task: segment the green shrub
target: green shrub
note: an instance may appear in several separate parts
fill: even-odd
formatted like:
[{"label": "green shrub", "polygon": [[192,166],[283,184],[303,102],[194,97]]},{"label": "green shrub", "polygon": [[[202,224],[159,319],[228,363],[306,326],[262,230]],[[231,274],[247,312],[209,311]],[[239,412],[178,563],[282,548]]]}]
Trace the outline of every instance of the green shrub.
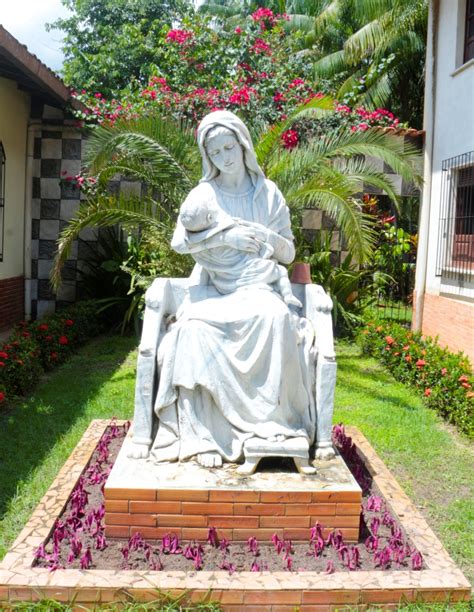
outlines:
[{"label": "green shrub", "polygon": [[0,345],[0,405],[7,399],[24,394],[34,386],[44,370],[48,370],[65,361],[69,355],[88,339],[96,335],[104,329],[104,325],[97,312],[98,307],[96,301],[84,301],[73,305],[59,312],[47,316],[39,321],[21,322],[14,330],[8,341]]},{"label": "green shrub", "polygon": [[456,425],[459,429],[470,437],[474,437],[474,398],[472,372],[469,360],[461,353],[455,354],[440,346],[435,338],[422,338],[420,333],[413,332],[397,323],[385,320],[369,322],[361,331],[358,338],[363,351],[379,359],[398,380],[416,388],[422,396],[423,395],[427,405],[444,417],[447,421]]}]

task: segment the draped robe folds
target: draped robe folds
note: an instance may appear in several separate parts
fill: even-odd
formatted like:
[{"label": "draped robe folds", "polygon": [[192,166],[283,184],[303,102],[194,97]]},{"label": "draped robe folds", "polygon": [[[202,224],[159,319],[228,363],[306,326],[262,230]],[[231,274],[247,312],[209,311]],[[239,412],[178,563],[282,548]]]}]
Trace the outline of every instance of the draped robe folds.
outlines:
[{"label": "draped robe folds", "polygon": [[[279,435],[286,437],[304,436],[312,444],[314,438],[315,424],[312,381],[308,379],[308,365],[313,335],[308,321],[293,315],[270,283],[233,283],[229,275],[225,281],[229,292],[222,294],[211,287],[194,288],[206,299],[187,298],[178,313],[177,320],[167,331],[158,350],[159,381],[155,409],[158,420],[158,430],[152,446],[152,454],[158,460],[182,460],[203,452],[218,452],[226,461],[235,461],[242,457],[244,440],[255,436],[266,439]],[[230,194],[219,189],[213,180],[201,182],[187,197],[196,199],[214,197],[224,212],[234,217],[259,223],[288,240],[292,240],[289,212],[281,193],[271,181],[261,179],[253,189],[245,194]],[[206,231],[191,236],[178,221],[172,243],[173,248],[181,253],[191,252],[190,244],[206,239]]]}]

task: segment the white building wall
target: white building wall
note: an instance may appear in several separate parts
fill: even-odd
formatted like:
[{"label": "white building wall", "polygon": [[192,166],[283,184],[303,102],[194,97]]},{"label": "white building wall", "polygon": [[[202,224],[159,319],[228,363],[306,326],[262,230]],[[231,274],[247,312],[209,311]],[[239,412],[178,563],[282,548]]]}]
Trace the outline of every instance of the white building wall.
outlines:
[{"label": "white building wall", "polygon": [[[439,0],[439,11],[436,52],[436,71],[434,103],[434,121],[430,218],[426,292],[433,294],[447,294],[464,298],[474,297],[474,286],[460,287],[454,283],[448,284],[435,275],[438,240],[438,228],[440,215],[442,166],[442,161],[474,150],[474,59],[463,65],[462,60],[466,6],[466,0]],[[431,95],[428,90],[425,95]]]}]

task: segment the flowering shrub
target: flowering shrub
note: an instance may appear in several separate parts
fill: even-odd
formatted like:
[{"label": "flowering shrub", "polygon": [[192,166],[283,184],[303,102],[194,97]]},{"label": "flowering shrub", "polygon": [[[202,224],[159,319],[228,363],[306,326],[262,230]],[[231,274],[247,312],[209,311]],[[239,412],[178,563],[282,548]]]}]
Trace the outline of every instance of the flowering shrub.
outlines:
[{"label": "flowering shrub", "polygon": [[98,334],[103,326],[97,315],[97,307],[94,301],[87,301],[77,303],[62,311],[48,316],[39,321],[21,322],[15,329],[7,342],[0,344],[0,405],[12,397],[24,394],[35,385],[43,371],[50,369],[65,361],[69,355],[88,339]]},{"label": "flowering shrub", "polygon": [[370,322],[364,327],[359,335],[359,342],[365,352],[378,358],[397,379],[416,388],[424,399],[427,406],[435,410],[447,420],[455,425],[470,437],[474,437],[473,382],[470,365],[467,358],[460,353],[454,354],[440,346],[434,338],[422,338],[420,334],[409,330],[396,323],[384,321],[382,322]]},{"label": "flowering shrub", "polygon": [[[297,52],[299,41],[298,35],[289,36],[283,27],[287,15],[279,15],[267,8],[259,8],[233,31],[215,30],[208,18],[196,15],[189,21],[184,20],[179,29],[164,27],[154,45],[156,73],[151,75],[146,86],[136,84],[116,99],[107,99],[99,92],[82,91],[74,95],[90,109],[85,113],[76,113],[81,120],[91,124],[106,122],[111,125],[121,118],[131,118],[155,111],[167,111],[177,118],[190,120],[195,123],[211,110],[226,109],[238,112],[244,120],[253,123],[265,122],[271,124],[284,119],[298,106],[314,98],[331,94],[330,83],[320,81],[314,86],[310,64]],[[355,130],[365,130],[374,125],[396,126],[398,121],[389,110],[381,109],[371,112],[361,108],[352,109],[346,105],[336,104],[333,122],[335,127],[346,125]],[[296,128],[296,143],[310,133],[326,134],[329,123],[317,119],[314,124],[309,121]]]}]

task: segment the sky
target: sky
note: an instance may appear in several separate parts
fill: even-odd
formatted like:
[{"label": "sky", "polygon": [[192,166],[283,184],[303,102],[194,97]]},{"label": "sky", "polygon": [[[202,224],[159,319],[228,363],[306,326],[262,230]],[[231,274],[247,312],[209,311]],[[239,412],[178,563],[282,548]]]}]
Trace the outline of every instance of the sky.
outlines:
[{"label": "sky", "polygon": [[59,17],[67,16],[68,12],[62,5],[60,0],[0,0],[0,24],[22,43],[27,46],[29,51],[35,55],[50,68],[57,72],[61,69],[63,58],[61,47],[62,32],[55,30],[47,32],[44,26],[45,23],[54,21]]}]

